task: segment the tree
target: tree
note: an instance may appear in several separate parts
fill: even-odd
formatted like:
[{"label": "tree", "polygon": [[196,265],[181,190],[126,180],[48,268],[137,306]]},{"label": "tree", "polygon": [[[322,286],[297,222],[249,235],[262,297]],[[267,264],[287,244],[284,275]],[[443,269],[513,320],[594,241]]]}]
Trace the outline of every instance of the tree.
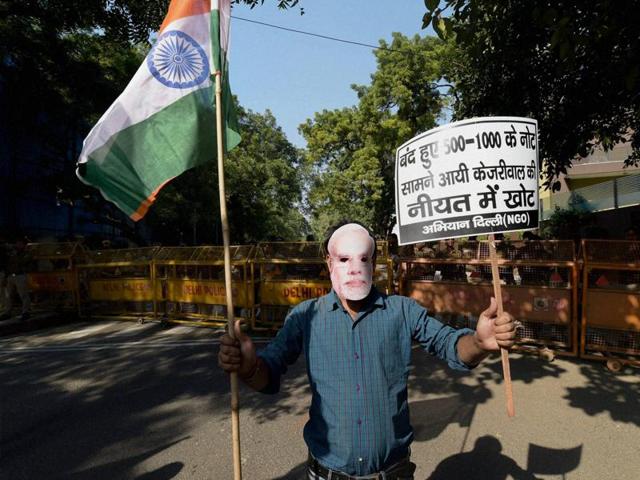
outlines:
[{"label": "tree", "polygon": [[[125,227],[119,215],[110,215],[95,190],[85,187],[75,179],[74,170],[83,135],[122,90],[142,61],[144,49],[134,45],[119,43],[96,33],[83,30],[74,21],[74,14],[62,19],[50,1],[37,10],[35,2],[15,2],[10,6],[2,5],[9,14],[0,18],[0,59],[0,92],[3,104],[2,110],[7,166],[6,193],[9,230],[17,229],[17,199],[31,190],[67,206],[69,213],[69,234],[73,233],[74,208],[80,202],[84,203],[86,212],[96,205],[93,218],[86,221]],[[52,18],[44,16],[50,11]]]},{"label": "tree", "polygon": [[[96,190],[83,185],[75,178],[74,171],[82,140],[91,127],[121,92],[140,65],[149,47],[149,35],[160,26],[170,0],[139,1],[135,0],[59,0],[43,1],[29,0],[9,2],[0,0],[0,124],[5,142],[4,149],[8,165],[0,199],[8,213],[10,231],[18,225],[16,199],[27,190],[36,190],[69,209],[69,234],[73,233],[74,210],[79,204],[90,217],[81,221],[110,225],[124,231],[131,238],[135,237],[135,230],[123,216],[104,201]],[[298,0],[277,0],[278,6],[288,8],[295,6]],[[256,0],[235,0],[254,6],[264,2]],[[30,164],[27,174],[19,171]]]},{"label": "tree", "polygon": [[[307,231],[306,221],[300,212],[301,193],[299,164],[301,160],[301,153],[289,142],[269,110],[262,114],[239,108],[238,113],[242,142],[225,157],[226,191],[232,242],[237,243],[247,243],[278,238],[285,240],[300,240]],[[164,188],[145,220],[158,234],[163,243],[220,244],[222,240],[220,235],[217,169],[212,161],[186,172]]]},{"label": "tree", "polygon": [[539,150],[546,178],[545,185],[554,189],[559,188],[558,175],[566,172],[578,155],[587,156],[598,144],[609,150],[618,142],[631,141],[633,151],[626,164],[637,165],[640,159],[640,39],[636,28],[640,20],[640,4],[636,1],[597,0],[590,2],[512,0],[506,4],[491,0],[425,1],[428,10],[423,19],[423,26],[431,24],[443,38],[453,39],[458,47],[457,54],[450,57],[445,74],[455,85],[455,119],[487,115],[515,115],[536,118],[540,127]]},{"label": "tree", "polygon": [[566,209],[556,206],[549,219],[543,222],[540,230],[543,238],[573,240],[577,243],[583,235],[593,224],[595,220],[593,215],[589,210],[586,204],[586,200],[578,194],[572,193]]},{"label": "tree", "polygon": [[378,66],[369,86],[353,85],[359,100],[356,106],[337,110],[320,112],[299,127],[307,142],[305,157],[308,194],[308,208],[314,232],[320,238],[329,225],[342,218],[350,218],[363,222],[379,234],[387,234],[394,222],[394,169],[395,149],[416,134],[434,127],[447,99],[438,93],[437,81],[441,78],[439,58],[445,45],[439,39],[414,37],[410,39],[396,32],[390,45],[380,40],[381,48],[375,51]]}]

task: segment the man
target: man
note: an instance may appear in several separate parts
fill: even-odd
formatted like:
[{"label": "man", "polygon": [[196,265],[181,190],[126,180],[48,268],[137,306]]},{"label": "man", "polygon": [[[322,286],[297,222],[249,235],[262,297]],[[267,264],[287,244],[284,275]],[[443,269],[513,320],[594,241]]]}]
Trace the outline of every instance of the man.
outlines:
[{"label": "man", "polygon": [[21,319],[26,321],[29,317],[30,301],[27,282],[27,276],[33,265],[33,259],[26,249],[26,240],[21,238],[17,240],[13,254],[9,256],[7,270],[7,304],[5,316],[11,314],[13,293],[16,290],[22,302],[22,312]]},{"label": "man", "polygon": [[409,447],[414,435],[409,420],[407,386],[412,340],[418,341],[429,353],[447,361],[452,368],[466,370],[474,367],[491,352],[512,346],[515,338],[514,320],[508,313],[496,318],[496,301],[491,299],[491,306],[479,316],[477,331],[467,329],[455,330],[428,316],[425,309],[407,297],[383,295],[371,286],[375,263],[375,240],[368,231],[358,223],[338,224],[326,237],[325,250],[333,289],[328,295],[299,304],[290,314],[275,339],[258,355],[249,337],[241,333],[238,322],[235,327],[237,342],[226,335],[222,337],[218,363],[227,372],[235,371],[249,387],[265,393],[278,392],[281,376],[304,350],[312,393],[309,420],[304,429],[304,437],[309,449],[308,479],[348,479],[361,476],[391,480],[412,479],[415,467],[409,460]]},{"label": "man", "polygon": [[6,244],[5,239],[0,235],[0,319],[3,318],[2,314],[6,311],[7,295],[7,288],[6,290],[7,276],[8,256]]}]

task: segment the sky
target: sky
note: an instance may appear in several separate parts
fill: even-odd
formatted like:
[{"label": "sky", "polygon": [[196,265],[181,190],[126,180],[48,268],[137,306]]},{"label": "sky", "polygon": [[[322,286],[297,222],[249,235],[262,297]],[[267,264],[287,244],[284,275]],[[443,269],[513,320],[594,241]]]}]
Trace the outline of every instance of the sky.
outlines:
[{"label": "sky", "polygon": [[[354,105],[358,102],[355,92],[349,87],[353,84],[370,84],[370,76],[377,68],[372,48],[338,42],[277,29],[232,18],[231,22],[230,67],[230,86],[242,106],[261,113],[269,108],[289,140],[296,146],[305,147],[305,141],[298,131],[298,126],[324,109],[330,110]],[[361,43],[378,46],[380,38],[390,42],[392,32],[401,32],[407,36],[433,34],[432,30],[421,30],[422,17],[426,11],[424,0],[301,0],[298,6],[290,10],[278,10],[275,0],[265,0],[265,4],[252,9],[244,5],[233,5],[232,16]],[[304,8],[304,15],[300,15],[300,7]]]}]

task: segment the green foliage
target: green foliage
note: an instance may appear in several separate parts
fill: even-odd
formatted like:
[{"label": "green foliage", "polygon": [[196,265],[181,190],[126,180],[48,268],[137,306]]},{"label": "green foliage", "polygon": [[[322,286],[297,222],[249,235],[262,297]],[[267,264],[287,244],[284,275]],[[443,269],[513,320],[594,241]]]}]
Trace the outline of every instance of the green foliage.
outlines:
[{"label": "green foliage", "polygon": [[[276,0],[278,8],[283,9],[287,9],[292,8],[298,4],[300,0]],[[252,9],[257,6],[264,4],[264,0],[232,0],[231,4],[244,4],[249,5]],[[300,7],[300,13],[304,15],[304,9]]]},{"label": "green foliage", "polygon": [[449,0],[437,3],[429,2],[425,19],[447,18],[448,22],[438,33],[444,36],[455,37],[459,52],[447,61],[446,76],[456,85],[455,119],[489,115],[516,115],[538,119],[540,129],[539,150],[548,187],[559,188],[556,178],[568,169],[577,155],[586,156],[599,144],[608,149],[619,142],[632,141],[633,152],[626,161],[627,165],[637,165],[640,159],[640,36],[637,29],[640,19],[639,2],[629,1],[598,0],[590,2],[560,2],[513,0],[507,4],[493,0]]},{"label": "green foliage", "polygon": [[[285,240],[300,240],[307,231],[306,221],[300,212],[300,172],[297,168],[300,162],[300,152],[288,141],[270,111],[261,114],[239,108],[238,113],[242,142],[228,154],[225,160],[225,190],[227,194],[227,206],[232,244],[238,244],[278,238]],[[163,188],[144,222],[153,228],[162,242],[168,244],[222,244],[220,218],[217,167],[213,161],[186,172]]]},{"label": "green foliage", "polygon": [[307,142],[305,157],[306,184],[308,189],[308,206],[312,227],[316,237],[321,238],[327,226],[342,218],[358,220],[369,226],[379,234],[387,234],[394,222],[394,170],[395,148],[416,134],[434,127],[446,100],[438,93],[436,83],[441,76],[439,59],[446,46],[437,39],[414,37],[410,39],[395,32],[391,44],[380,41],[381,48],[375,52],[378,67],[369,86],[353,85],[359,100],[356,106],[337,110],[320,112],[300,126],[300,130]]},{"label": "green foliage", "polygon": [[240,110],[239,117],[242,139],[241,144],[229,154],[225,169],[227,180],[228,205],[233,237],[237,242],[248,242],[278,238],[285,240],[300,240],[306,232],[307,228],[306,222],[300,211],[301,195],[301,172],[298,168],[301,161],[301,153],[289,142],[270,111],[261,114],[250,111]]},{"label": "green foliage", "polygon": [[[9,225],[16,225],[17,213],[16,199],[36,181],[40,190],[63,205],[80,206],[92,215],[83,221],[110,225],[127,230],[127,234],[135,240],[136,232],[95,189],[84,186],[73,174],[81,146],[80,141],[122,91],[141,64],[149,47],[148,40],[150,33],[157,30],[167,11],[169,0],[56,0],[44,1],[28,0],[9,2],[0,0],[0,88],[12,94],[3,96],[3,113],[7,124],[8,199]],[[156,209],[156,224],[164,237],[179,240],[179,231],[190,232],[201,223],[201,231],[214,230],[208,219],[217,217],[217,184],[202,181],[208,173],[204,169],[190,172],[180,179],[187,190],[183,194],[174,189],[174,197],[179,205],[189,204],[187,215],[165,202]],[[300,213],[284,215],[284,208],[258,209],[261,214],[283,214],[279,220],[284,236],[303,230],[304,225]],[[271,234],[274,228],[270,220],[259,219],[250,228],[237,223],[235,227],[242,239]],[[275,191],[282,195],[284,207],[290,205],[291,195],[285,188],[295,188],[288,170],[282,166],[272,174],[283,174],[283,186],[269,188],[269,196]],[[38,178],[17,178],[18,165],[27,157],[31,159],[37,151]],[[298,0],[278,0],[280,8],[294,7]],[[247,155],[255,155],[256,163],[263,152],[247,151]],[[238,0],[234,3],[259,4],[251,0]],[[209,212],[200,216],[191,214],[192,210]],[[288,165],[291,160],[283,153],[282,162]]]},{"label": "green foliage", "polygon": [[572,194],[568,203],[568,208],[564,209],[556,206],[550,218],[542,223],[540,230],[542,237],[548,239],[553,239],[572,240],[576,241],[580,239],[582,233],[592,225],[594,221],[593,214],[588,210],[586,200],[580,194]]},{"label": "green foliage", "polygon": [[[30,182],[37,182],[37,189],[62,204],[72,206],[82,203],[85,210],[94,216],[86,221],[122,227],[121,221],[114,217],[97,192],[81,184],[73,173],[80,148],[80,139],[119,94],[139,66],[144,56],[145,48],[122,43],[86,28],[91,23],[73,9],[77,8],[82,12],[90,2],[85,5],[80,2],[27,2],[2,3],[4,15],[0,18],[0,82],[4,91],[11,93],[3,96],[6,131],[8,175],[7,180],[9,225],[16,221],[16,200],[22,193],[31,189]],[[37,178],[18,176],[16,172],[25,160],[33,161],[40,170]]]}]

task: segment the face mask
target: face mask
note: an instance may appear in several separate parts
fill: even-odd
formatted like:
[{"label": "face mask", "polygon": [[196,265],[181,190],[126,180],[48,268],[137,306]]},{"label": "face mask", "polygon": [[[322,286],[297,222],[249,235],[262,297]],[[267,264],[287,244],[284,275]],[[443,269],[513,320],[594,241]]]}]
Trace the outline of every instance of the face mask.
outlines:
[{"label": "face mask", "polygon": [[373,242],[366,229],[356,224],[348,224],[335,231],[328,244],[330,270],[332,285],[339,298],[355,301],[365,299],[371,290],[372,282],[373,267],[372,256],[374,247]]}]

